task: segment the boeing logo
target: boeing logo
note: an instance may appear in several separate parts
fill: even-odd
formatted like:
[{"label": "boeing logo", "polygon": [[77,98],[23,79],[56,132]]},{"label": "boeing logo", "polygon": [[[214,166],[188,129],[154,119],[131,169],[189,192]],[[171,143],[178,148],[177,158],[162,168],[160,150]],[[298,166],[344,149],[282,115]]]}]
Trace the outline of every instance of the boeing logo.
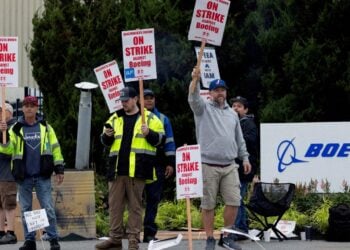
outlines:
[{"label": "boeing logo", "polygon": [[291,139],[293,140],[285,140],[280,143],[277,149],[278,166],[278,170],[279,172],[283,172],[286,168],[288,166],[294,163],[298,163],[305,162],[307,161],[300,160],[296,158],[296,150],[294,145],[293,142],[295,138]]},{"label": "boeing logo", "polygon": [[[304,155],[305,158],[314,158],[318,157],[327,158],[333,158],[331,157],[341,158],[348,157],[350,153],[350,143],[310,143],[310,144]],[[283,172],[286,168],[294,163],[303,163],[308,161],[297,158],[297,152],[295,146],[293,142],[295,138],[291,140],[284,140],[279,144],[277,149],[278,167],[278,172]]]}]

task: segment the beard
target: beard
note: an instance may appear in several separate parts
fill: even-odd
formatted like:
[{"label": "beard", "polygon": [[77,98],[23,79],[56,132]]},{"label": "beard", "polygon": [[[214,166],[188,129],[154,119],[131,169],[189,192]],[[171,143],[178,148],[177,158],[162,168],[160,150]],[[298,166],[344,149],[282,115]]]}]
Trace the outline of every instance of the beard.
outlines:
[{"label": "beard", "polygon": [[214,102],[218,103],[219,104],[224,104],[226,99],[226,97],[222,95],[217,96],[214,100]]}]

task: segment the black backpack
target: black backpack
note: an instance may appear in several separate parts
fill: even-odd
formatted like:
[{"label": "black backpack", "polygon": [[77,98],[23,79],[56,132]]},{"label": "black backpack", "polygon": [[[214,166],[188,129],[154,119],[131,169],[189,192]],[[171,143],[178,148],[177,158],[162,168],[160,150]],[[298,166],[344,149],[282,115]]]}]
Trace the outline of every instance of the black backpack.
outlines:
[{"label": "black backpack", "polygon": [[326,239],[329,241],[342,241],[340,242],[350,241],[350,208],[349,204],[344,203],[340,203],[340,204],[334,206],[329,209],[329,220],[328,218],[329,226],[326,235]]}]

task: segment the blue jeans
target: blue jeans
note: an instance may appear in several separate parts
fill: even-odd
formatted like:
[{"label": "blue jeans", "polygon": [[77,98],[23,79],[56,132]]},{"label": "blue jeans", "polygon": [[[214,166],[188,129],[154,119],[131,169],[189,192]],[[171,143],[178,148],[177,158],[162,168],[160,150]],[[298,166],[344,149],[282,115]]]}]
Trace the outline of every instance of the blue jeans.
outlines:
[{"label": "blue jeans", "polygon": [[24,216],[24,212],[32,211],[32,194],[34,187],[35,189],[37,198],[40,204],[41,208],[46,210],[49,226],[45,228],[48,238],[48,240],[54,239],[58,239],[58,235],[56,227],[56,217],[51,194],[52,189],[51,184],[51,178],[35,177],[28,177],[22,182],[18,184],[19,201],[21,209],[22,222],[24,231],[24,236],[25,240],[30,240],[35,241],[36,231],[28,232]]},{"label": "blue jeans", "polygon": [[240,229],[246,232],[248,232],[247,218],[247,214],[245,206],[243,200],[247,193],[248,184],[249,183],[245,181],[241,181],[240,191],[241,197],[241,203],[239,209],[238,207],[238,211],[235,223],[235,227]]},{"label": "blue jeans", "polygon": [[158,206],[161,200],[164,182],[164,174],[165,174],[164,170],[158,170],[157,173],[157,181],[145,185],[146,207],[144,218],[144,235],[145,237],[150,236],[155,236],[158,228],[155,222],[156,216],[157,216]]}]

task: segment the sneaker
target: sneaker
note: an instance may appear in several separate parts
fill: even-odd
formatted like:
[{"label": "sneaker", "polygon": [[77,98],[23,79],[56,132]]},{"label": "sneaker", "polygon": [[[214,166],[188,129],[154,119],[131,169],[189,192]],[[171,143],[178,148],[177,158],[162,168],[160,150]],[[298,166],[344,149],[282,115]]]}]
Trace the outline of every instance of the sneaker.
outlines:
[{"label": "sneaker", "polygon": [[49,241],[49,237],[47,233],[44,231],[41,236],[41,239],[45,241]]},{"label": "sneaker", "polygon": [[36,242],[31,240],[26,240],[23,245],[23,246],[20,247],[19,250],[36,250]]},{"label": "sneaker", "polygon": [[143,243],[148,243],[153,240],[154,241],[159,240],[154,236],[145,236],[143,239]]},{"label": "sneaker", "polygon": [[60,250],[60,246],[57,240],[58,239],[53,239],[51,240],[50,241],[50,250]]},{"label": "sneaker", "polygon": [[0,245],[3,244],[15,244],[17,243],[17,239],[16,235],[10,234],[12,233],[7,232],[5,235],[0,238]]},{"label": "sneaker", "polygon": [[128,246],[128,250],[138,250],[139,248],[139,243],[137,239],[129,239],[128,244],[129,242]]},{"label": "sneaker", "polygon": [[120,240],[116,242],[112,242],[111,240],[107,240],[105,241],[104,241],[95,245],[95,249],[100,250],[122,250],[122,241]]},{"label": "sneaker", "polygon": [[221,241],[222,245],[221,246],[227,249],[234,250],[242,250],[242,248],[235,242],[234,238],[234,234],[229,234],[226,236],[222,236],[222,240]]},{"label": "sneaker", "polygon": [[206,246],[205,250],[215,250],[215,248],[216,240],[212,237],[208,237],[206,241]]}]

